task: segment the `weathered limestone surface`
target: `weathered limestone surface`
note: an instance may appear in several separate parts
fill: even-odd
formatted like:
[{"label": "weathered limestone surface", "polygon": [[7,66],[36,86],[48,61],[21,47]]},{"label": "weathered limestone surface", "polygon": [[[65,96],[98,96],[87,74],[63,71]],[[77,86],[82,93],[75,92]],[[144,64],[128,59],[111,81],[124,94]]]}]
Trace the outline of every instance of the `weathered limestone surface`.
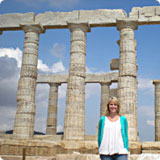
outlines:
[{"label": "weathered limestone surface", "polygon": [[98,10],[80,10],[79,16],[79,20],[83,21],[87,21],[90,25],[92,27],[109,26],[115,26],[116,24],[116,19],[123,18],[127,17],[127,15],[125,11],[120,9],[108,10],[110,9],[100,9]]},{"label": "weathered limestone surface", "polygon": [[129,148],[130,154],[141,154],[142,152],[142,143],[141,142],[137,142],[129,141]]},{"label": "weathered limestone surface", "polygon": [[160,153],[160,142],[143,142],[142,145],[142,152],[145,153]]},{"label": "weathered limestone surface", "polygon": [[153,83],[155,86],[155,141],[160,141],[160,80],[154,80]]},{"label": "weathered limestone surface", "polygon": [[160,154],[143,154],[139,155],[139,156],[137,160],[159,160],[160,158]]},{"label": "weathered limestone surface", "polygon": [[119,68],[119,59],[112,59],[110,63],[110,69],[113,70],[118,70]]},{"label": "weathered limestone surface", "polygon": [[133,10],[129,13],[129,17],[134,18],[136,18],[138,20],[138,24],[140,25],[149,24],[160,24],[160,7],[158,6],[148,6],[150,7],[145,7],[139,8],[141,7],[135,7],[131,9]]},{"label": "weathered limestone surface", "polygon": [[85,130],[85,87],[86,67],[86,32],[89,32],[90,30],[88,23],[79,23],[75,22],[71,21],[73,22],[68,22],[68,26],[71,32],[71,38],[70,59],[70,63],[69,74],[67,83],[66,104],[65,116],[64,125],[64,139],[67,140],[84,140]]},{"label": "weathered limestone surface", "polygon": [[35,14],[33,13],[27,13],[23,14],[17,13],[12,13],[8,14],[1,14],[0,17],[0,29],[7,30],[20,30],[22,29],[20,25],[22,23],[33,22],[35,17]]},{"label": "weathered limestone surface", "polygon": [[[85,21],[89,23],[91,27],[115,26],[116,26],[116,19],[125,18],[127,17],[126,13],[124,10],[118,9],[113,10],[105,9],[99,9],[97,10],[83,10],[68,12],[48,12],[39,14],[35,16],[35,14],[34,13],[30,13],[20,14],[21,13],[1,14],[0,17],[0,30],[21,30],[20,24],[24,22],[32,22],[34,21],[42,24],[44,28],[49,29],[63,28],[67,28],[67,21],[75,20],[80,22]],[[139,8],[141,7],[136,7],[132,8],[132,10],[129,15],[130,18],[135,18],[138,20],[138,24],[140,25],[147,24],[160,24],[160,7],[158,6],[151,6],[149,7],[145,7]]]},{"label": "weathered limestone surface", "polygon": [[79,15],[79,11],[73,11],[71,12],[48,12],[39,14],[35,17],[35,21],[39,23],[40,22],[44,27],[45,28],[49,28],[47,29],[54,28],[67,28],[68,26],[67,21],[74,20],[78,20]]},{"label": "weathered limestone surface", "polygon": [[23,139],[32,138],[34,130],[34,120],[36,107],[35,106],[35,101],[36,85],[37,73],[38,53],[39,37],[40,33],[44,30],[43,29],[39,24],[32,23],[34,24],[27,23],[20,26],[24,29],[25,35],[25,39],[24,44],[23,55],[22,64],[19,82],[18,82],[17,103],[17,110],[15,118],[14,129],[14,137]]},{"label": "weathered limestone surface", "polygon": [[44,27],[45,28],[67,28],[67,21],[75,20],[76,21],[80,23],[85,21],[89,23],[91,27],[110,26],[115,26],[116,24],[116,19],[118,18],[122,18],[127,17],[126,13],[125,11],[120,9],[114,10],[102,9],[98,9],[100,10],[82,10],[70,12],[48,12],[40,14],[39,14],[35,17],[35,21],[38,22],[40,22]]},{"label": "weathered limestone surface", "polygon": [[101,97],[100,112],[100,117],[104,115],[105,115],[106,109],[107,104],[109,100],[109,95],[110,83],[100,83],[101,85]]},{"label": "weathered limestone surface", "polygon": [[118,91],[118,96],[121,106],[121,113],[125,115],[127,117],[128,121],[128,128],[129,140],[136,141],[138,140],[137,133],[137,70],[136,49],[136,43],[134,34],[134,30],[137,29],[138,23],[136,19],[128,19],[130,18],[123,20],[121,19],[117,20],[117,29],[120,30],[120,51],[119,70]]},{"label": "weathered limestone surface", "polygon": [[[105,74],[87,74],[85,79],[85,83],[102,83],[117,82],[118,80],[118,74],[119,76],[118,72],[108,72]],[[69,76],[64,74],[62,75],[38,75],[37,79],[37,83],[67,83],[68,77]]]},{"label": "weathered limestone surface", "polygon": [[[56,155],[56,160],[100,160],[100,159],[99,155],[93,154],[84,154],[74,153],[72,154],[60,154]],[[136,155],[137,154],[133,155],[129,155],[128,160],[139,160],[137,159],[141,156],[140,155]],[[143,160],[147,160],[147,159],[143,159]],[[152,160],[150,159],[148,159],[148,160]],[[156,156],[151,156],[154,157]],[[156,160],[158,160],[157,158]]]},{"label": "weathered limestone surface", "polygon": [[79,152],[83,154],[87,153],[88,154],[98,154],[98,152],[97,141],[79,141],[77,144],[77,141],[58,141],[32,140],[13,140],[9,139],[11,140],[0,140],[0,155],[22,155],[23,148],[26,148],[26,156],[54,156],[57,154],[70,154],[74,152]]},{"label": "weathered limestone surface", "polygon": [[49,84],[50,86],[49,99],[48,110],[47,125],[46,130],[46,134],[49,135],[56,135],[57,127],[57,111],[58,95],[58,88],[59,84],[55,83],[51,83]]},{"label": "weathered limestone surface", "polygon": [[[56,157],[54,156],[48,156],[50,157],[46,156],[25,156],[25,160],[56,160]],[[1,158],[4,160],[22,160],[23,158],[23,156],[19,156],[7,155],[1,155]]]},{"label": "weathered limestone surface", "polygon": [[112,88],[114,89],[110,89],[109,94],[110,98],[113,97],[117,97],[118,99],[118,89],[116,88]]}]

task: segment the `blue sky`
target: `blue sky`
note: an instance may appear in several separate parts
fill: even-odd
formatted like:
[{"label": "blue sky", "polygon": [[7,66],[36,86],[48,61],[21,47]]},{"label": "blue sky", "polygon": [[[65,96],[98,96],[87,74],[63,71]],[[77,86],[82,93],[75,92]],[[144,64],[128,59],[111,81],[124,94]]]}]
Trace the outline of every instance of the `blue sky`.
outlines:
[{"label": "blue sky", "polygon": [[[154,87],[152,84],[152,79],[160,79],[160,65],[159,61],[160,57],[160,44],[159,46],[160,38],[160,25],[147,25],[145,26],[139,26],[135,33],[135,38],[137,41],[137,52],[138,74],[138,124],[139,136],[141,141],[154,141]],[[23,51],[24,35],[24,31],[4,31],[2,35],[0,35],[0,105],[1,109],[0,116],[0,120],[1,130],[12,129],[14,122],[14,118],[16,110],[16,94],[22,55]],[[48,11],[57,12],[64,12],[76,10],[114,9],[122,9],[126,11],[128,15],[133,7],[155,6],[159,6],[159,2],[155,0],[2,0],[0,6],[0,14],[15,13],[22,13],[33,12],[36,14],[43,13]],[[45,34],[40,34],[39,51],[39,60],[38,65],[39,73],[47,74],[68,73],[69,68],[70,50],[70,31],[67,29],[57,29],[53,30],[47,30]],[[116,27],[105,27],[101,28],[91,28],[91,32],[87,32],[87,53],[86,57],[87,73],[105,73],[110,71],[110,61],[114,58],[119,58],[119,47],[117,44],[117,40],[119,40],[119,31],[117,31]],[[96,126],[98,122],[100,109],[100,84],[88,84],[86,87],[86,117],[85,130],[86,134],[96,134]],[[48,99],[49,89],[48,85],[41,85],[37,85],[36,104],[37,109],[35,123],[35,130],[41,131],[45,132],[47,113]],[[65,99],[66,85],[62,84],[59,88],[58,115],[58,129],[59,131],[63,129],[63,125],[65,108]]]}]

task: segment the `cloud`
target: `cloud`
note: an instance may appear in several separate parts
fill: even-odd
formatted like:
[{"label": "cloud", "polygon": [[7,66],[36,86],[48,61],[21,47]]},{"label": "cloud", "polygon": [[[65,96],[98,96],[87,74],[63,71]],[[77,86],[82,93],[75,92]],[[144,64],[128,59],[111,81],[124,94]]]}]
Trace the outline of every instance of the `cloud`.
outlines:
[{"label": "cloud", "polygon": [[65,72],[66,70],[64,66],[62,61],[60,61],[54,64],[49,68],[46,64],[44,64],[42,60],[38,60],[38,69],[43,72],[52,73],[56,73]]},{"label": "cloud", "polygon": [[154,139],[154,134],[155,136],[154,131],[154,107],[150,106],[139,106],[138,109],[138,124],[139,136],[141,141],[153,141]]},{"label": "cloud", "polygon": [[41,7],[45,5],[51,7],[61,9],[67,8],[71,8],[77,5],[78,5],[78,4],[80,0],[33,0],[35,1],[31,0],[17,0],[15,1],[20,2],[33,7],[37,7],[37,6]]},{"label": "cloud", "polygon": [[150,106],[139,106],[138,108],[138,112],[141,113],[141,116],[149,117],[147,118],[150,119],[154,117],[154,107]]},{"label": "cloud", "polygon": [[152,80],[144,78],[140,78],[139,80],[138,78],[138,95],[142,96],[146,95],[144,96],[150,96],[150,100],[152,96],[153,98],[154,92],[154,85],[152,84]]},{"label": "cloud", "polygon": [[147,89],[152,90],[153,88],[152,80],[143,78],[139,78],[141,79],[138,79],[138,88],[143,90]]},{"label": "cloud", "polygon": [[36,117],[35,120],[35,129],[33,130],[38,131],[44,133],[46,133],[46,123],[47,125],[45,116],[43,117]]},{"label": "cloud", "polygon": [[[17,95],[18,81],[20,73],[21,62],[22,56],[22,52],[19,48],[13,49],[15,48],[0,48],[0,110],[1,108],[0,117],[0,127],[1,125],[0,131],[9,130],[9,129],[13,129],[14,124],[14,120],[17,108],[16,95]],[[46,85],[38,85],[36,95],[36,115],[35,130],[39,130],[44,132],[46,127],[46,122],[48,105],[49,91],[49,87],[46,83]],[[66,69],[61,61],[56,63],[51,67],[49,67],[45,64],[44,64],[42,60],[38,60],[39,64],[38,66],[39,70],[44,71],[48,71],[52,73],[56,73]],[[60,97],[64,97],[64,92],[62,88],[62,95],[60,92]],[[61,87],[64,88],[66,87]]]},{"label": "cloud", "polygon": [[52,55],[58,58],[62,58],[61,59],[65,56],[64,55],[66,49],[65,45],[59,44],[60,43],[55,43],[51,49],[50,52]]},{"label": "cloud", "polygon": [[13,129],[14,125],[14,119],[16,112],[16,108],[14,108],[11,106],[1,106],[0,109],[1,107],[0,118],[0,124],[1,128],[0,126],[0,131],[4,131]]},{"label": "cloud", "polygon": [[160,0],[156,0],[159,4],[160,4]]},{"label": "cloud", "polygon": [[152,120],[148,120],[146,121],[147,125],[152,126],[154,126],[154,121]]},{"label": "cloud", "polygon": [[16,105],[16,99],[17,85],[19,77],[19,71],[20,71],[17,67],[17,63],[15,59],[13,58],[9,58],[6,56],[4,57],[0,57],[0,106],[5,106],[3,105],[11,106],[15,107]]},{"label": "cloud", "polygon": [[[16,60],[17,66],[19,68],[21,68],[22,58],[22,54],[23,54],[21,50],[19,48],[13,49],[15,48],[0,48],[0,57],[5,57],[5,56],[9,58],[12,58]],[[60,61],[54,64],[50,67],[45,64],[44,64],[42,60],[38,59],[38,67],[37,67],[40,71],[44,72],[57,73],[64,72],[65,70],[65,68],[62,61]],[[10,64],[8,67],[11,66]],[[4,73],[4,68],[3,71]],[[7,71],[6,73],[8,74]]]},{"label": "cloud", "polygon": [[65,68],[62,62],[63,61],[60,61],[52,65],[51,70],[52,73],[57,73],[66,71],[65,70]]},{"label": "cloud", "polygon": [[89,84],[87,84],[85,90],[86,96],[85,94],[86,99],[87,99],[94,95],[100,95],[101,89],[100,90],[100,85],[96,83],[97,84],[91,83]]},{"label": "cloud", "polygon": [[63,132],[64,130],[62,125],[58,125],[60,126],[57,126],[57,132]]},{"label": "cloud", "polygon": [[61,99],[65,97],[66,97],[67,84],[61,84],[63,85],[59,86],[58,94],[58,98]]},{"label": "cloud", "polygon": [[0,5],[3,1],[5,0],[0,0]]},{"label": "cloud", "polygon": [[0,57],[2,57],[7,56],[7,57],[16,59],[18,67],[20,68],[21,67],[22,57],[22,52],[19,48],[13,49],[15,48],[0,48]]}]

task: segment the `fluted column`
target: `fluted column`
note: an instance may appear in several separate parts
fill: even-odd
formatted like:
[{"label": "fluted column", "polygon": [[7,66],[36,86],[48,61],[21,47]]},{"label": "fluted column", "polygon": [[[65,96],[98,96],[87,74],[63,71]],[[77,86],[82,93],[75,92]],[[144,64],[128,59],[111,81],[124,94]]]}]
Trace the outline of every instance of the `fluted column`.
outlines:
[{"label": "fluted column", "polygon": [[160,141],[160,80],[154,80],[153,83],[155,86],[155,141]]},{"label": "fluted column", "polygon": [[117,97],[118,99],[118,89],[117,88],[113,88],[109,90],[109,94],[110,98],[113,97]]},{"label": "fluted column", "polygon": [[21,26],[23,29],[25,33],[25,38],[24,42],[23,55],[22,64],[19,82],[18,82],[17,103],[17,110],[15,118],[14,129],[14,134],[15,138],[23,139],[27,139],[32,138],[34,131],[34,123],[36,106],[35,105],[36,82],[37,76],[37,72],[38,54],[39,36],[43,29],[41,25],[34,23],[32,24],[22,24]]},{"label": "fluted column", "polygon": [[100,116],[101,116],[105,115],[107,104],[109,100],[109,93],[110,87],[110,83],[100,83],[101,85],[101,99],[100,112]]},{"label": "fluted column", "polygon": [[56,135],[57,125],[57,111],[58,95],[58,86],[61,84],[53,83],[48,84],[50,85],[49,99],[48,112],[47,125],[46,130],[46,134],[49,135]]},{"label": "fluted column", "polygon": [[119,68],[118,93],[118,97],[120,101],[121,109],[121,113],[123,114],[127,117],[128,121],[128,126],[129,140],[133,141],[137,141],[137,114],[137,69],[136,48],[136,44],[134,32],[138,25],[137,20],[132,19],[119,19],[121,20],[117,20],[117,28],[120,32],[120,55]]},{"label": "fluted column", "polygon": [[71,32],[71,39],[70,60],[70,65],[68,81],[66,99],[66,109],[65,113],[64,130],[64,139],[67,140],[83,140],[85,135],[85,87],[86,67],[86,32],[90,31],[88,24],[89,23],[84,23],[68,22],[68,26]]}]

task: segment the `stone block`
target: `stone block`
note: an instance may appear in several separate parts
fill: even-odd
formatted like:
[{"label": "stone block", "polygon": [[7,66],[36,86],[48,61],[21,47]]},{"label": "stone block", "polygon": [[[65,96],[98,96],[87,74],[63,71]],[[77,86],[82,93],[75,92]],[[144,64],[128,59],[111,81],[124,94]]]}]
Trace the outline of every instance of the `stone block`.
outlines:
[{"label": "stone block", "polygon": [[140,9],[139,12],[139,17],[140,19],[142,15],[143,18],[143,16],[147,18],[147,17],[151,17],[155,16],[155,11],[154,13],[155,9],[154,7],[144,7]]},{"label": "stone block", "polygon": [[112,59],[110,63],[110,69],[113,70],[119,70],[119,59]]},{"label": "stone block", "polygon": [[141,154],[142,152],[142,144],[139,142],[134,142],[130,141],[129,144],[129,148],[130,154]]},{"label": "stone block", "polygon": [[116,19],[118,18],[122,18],[127,17],[126,12],[123,10],[113,10],[102,9],[98,10],[84,10],[68,12],[47,12],[42,14],[38,14],[35,18],[36,23],[37,22],[40,22],[44,27],[45,28],[51,29],[52,28],[67,28],[67,21],[74,21],[72,20],[79,22],[89,22],[90,25],[95,27],[96,26],[111,26],[116,25]]},{"label": "stone block", "polygon": [[79,11],[73,11],[71,12],[48,12],[39,14],[35,17],[35,21],[39,23],[41,23],[44,28],[52,29],[61,28],[67,28],[67,21],[74,20],[78,20]]},{"label": "stone block", "polygon": [[132,18],[137,18],[138,20],[139,16],[139,11],[140,7],[133,7],[130,13],[129,12],[129,17]]},{"label": "stone block", "polygon": [[137,160],[159,160],[160,158],[160,154],[141,154],[138,158]]},{"label": "stone block", "polygon": [[125,11],[120,9],[111,10],[107,9],[99,9],[97,10],[80,10],[79,18],[81,21],[85,21],[89,22],[90,26],[96,27],[97,26],[111,26],[116,25],[116,19],[123,18],[127,17],[127,15]]},{"label": "stone block", "polygon": [[155,15],[160,16],[160,7],[155,7]]},{"label": "stone block", "polygon": [[0,16],[0,29],[5,30],[19,30],[21,29],[20,24],[22,23],[33,22],[34,20],[35,14],[31,12],[32,13],[28,13],[22,14],[18,13],[2,14]]},{"label": "stone block", "polygon": [[114,88],[115,89],[110,89],[109,94],[110,97],[118,97],[118,89]]},{"label": "stone block", "polygon": [[86,154],[74,153],[72,154],[60,154],[56,155],[56,160],[100,160],[100,159],[99,155],[91,154]]},{"label": "stone block", "polygon": [[141,7],[135,7],[131,9],[133,10],[129,13],[130,17],[134,17],[139,19],[138,20],[139,25],[150,24],[159,24],[160,20],[160,7],[158,6],[147,6],[149,7],[145,7],[139,8]]},{"label": "stone block", "polygon": [[143,142],[142,145],[142,151],[147,150],[145,152],[149,151],[147,152],[151,153],[151,151],[160,150],[160,142]]}]

